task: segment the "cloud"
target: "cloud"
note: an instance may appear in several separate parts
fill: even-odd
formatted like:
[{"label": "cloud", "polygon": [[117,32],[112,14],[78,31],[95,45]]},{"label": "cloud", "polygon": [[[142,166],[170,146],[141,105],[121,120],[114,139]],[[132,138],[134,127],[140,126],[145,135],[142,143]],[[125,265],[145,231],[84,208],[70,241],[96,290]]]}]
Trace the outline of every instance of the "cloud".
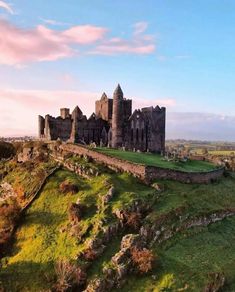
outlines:
[{"label": "cloud", "polygon": [[61,22],[51,19],[45,19],[40,17],[39,19],[45,23],[45,24],[57,26],[72,25],[69,23],[65,22]]},{"label": "cloud", "polygon": [[144,32],[145,32],[148,27],[148,23],[146,22],[137,22],[139,23],[135,23],[134,26],[134,35],[138,35],[143,33]]},{"label": "cloud", "polygon": [[0,20],[0,64],[18,66],[23,66],[31,62],[54,61],[62,58],[66,58],[74,56],[78,54],[100,54],[105,55],[128,54],[149,54],[154,52],[155,46],[153,36],[142,34],[147,27],[147,24],[138,24],[131,38],[127,39],[116,37],[108,38],[107,36],[108,28],[91,25],[77,25],[64,30],[60,30],[50,29],[43,25],[39,25],[35,28],[29,29],[21,28],[14,25],[5,20]]},{"label": "cloud", "polygon": [[0,8],[1,8],[5,9],[8,13],[13,14],[14,14],[14,12],[10,5],[9,3],[8,5],[8,3],[4,1],[0,1]]},{"label": "cloud", "polygon": [[102,42],[102,43],[95,48],[96,49],[92,51],[89,53],[96,54],[109,55],[128,54],[132,54],[143,55],[150,54],[154,52],[156,48],[154,40],[154,37],[151,35],[144,34],[145,30],[147,29],[148,25],[146,22],[139,22],[134,25],[134,29],[132,37],[130,39],[126,39],[117,37],[111,38]]},{"label": "cloud", "polygon": [[75,26],[63,31],[52,30],[42,25],[40,25],[33,29],[28,29],[19,28],[8,22],[0,19],[0,64],[12,65],[23,64],[31,62],[52,61],[67,57],[70,57],[77,54],[77,50],[72,47],[74,45],[87,45],[95,42],[103,38],[107,30],[106,28],[88,25]]},{"label": "cloud", "polygon": [[190,112],[167,112],[167,138],[177,138],[197,140],[197,139],[204,140],[220,140],[235,141],[235,116],[228,116],[217,114],[210,113]]}]

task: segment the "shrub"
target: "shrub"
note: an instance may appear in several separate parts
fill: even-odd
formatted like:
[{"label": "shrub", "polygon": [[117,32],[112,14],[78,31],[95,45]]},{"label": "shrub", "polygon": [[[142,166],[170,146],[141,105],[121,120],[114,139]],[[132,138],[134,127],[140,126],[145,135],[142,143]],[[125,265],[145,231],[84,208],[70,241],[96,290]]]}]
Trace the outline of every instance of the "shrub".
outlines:
[{"label": "shrub", "polygon": [[84,258],[89,261],[92,261],[96,259],[97,255],[95,251],[93,249],[89,248],[84,252]]},{"label": "shrub", "polygon": [[72,203],[70,206],[68,211],[69,215],[69,220],[75,223],[77,223],[81,220],[82,214],[82,210],[81,206],[75,203]]},{"label": "shrub", "polygon": [[135,230],[136,230],[140,227],[141,223],[141,214],[137,212],[131,212],[133,213],[126,214],[127,222],[126,220],[126,225],[127,225]]},{"label": "shrub", "polygon": [[19,215],[20,211],[20,207],[17,202],[16,199],[11,198],[10,200],[3,203],[0,207],[0,218],[3,217],[3,219],[7,219],[10,225],[11,224],[15,223]]},{"label": "shrub", "polygon": [[61,183],[60,186],[60,191],[65,194],[70,192],[70,193],[74,194],[78,192],[78,188],[77,185],[74,184],[68,181],[65,181]]},{"label": "shrub", "polygon": [[0,142],[0,159],[5,158],[5,159],[10,158],[10,157],[15,155],[16,152],[14,146],[10,143],[4,142]]},{"label": "shrub", "polygon": [[155,257],[152,251],[148,249],[144,248],[145,249],[139,249],[135,247],[131,249],[131,257],[133,262],[136,266],[138,270],[142,273],[146,273],[152,270],[153,265],[155,258]]},{"label": "shrub", "polygon": [[69,262],[64,260],[61,260],[56,263],[55,270],[55,272],[57,277],[57,281],[54,287],[55,291],[62,292],[67,291],[70,289],[75,288],[78,286],[83,286],[86,280],[86,273],[79,267]]}]

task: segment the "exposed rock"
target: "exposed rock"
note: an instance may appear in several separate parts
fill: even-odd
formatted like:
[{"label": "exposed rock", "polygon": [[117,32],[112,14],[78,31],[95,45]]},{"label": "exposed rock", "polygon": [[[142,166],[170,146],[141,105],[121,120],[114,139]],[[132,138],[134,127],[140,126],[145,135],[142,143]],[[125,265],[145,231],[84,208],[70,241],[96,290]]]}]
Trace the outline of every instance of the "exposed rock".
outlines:
[{"label": "exposed rock", "polygon": [[113,186],[109,189],[109,190],[106,195],[102,197],[103,204],[106,204],[112,199],[115,192],[115,190]]},{"label": "exposed rock", "polygon": [[106,290],[106,284],[104,280],[102,279],[97,278],[97,279],[92,280],[84,291],[85,292],[105,292]]},{"label": "exposed rock", "polygon": [[129,261],[130,252],[129,248],[122,248],[121,250],[112,257],[112,263],[117,266],[124,265]]},{"label": "exposed rock", "polygon": [[156,191],[160,192],[163,191],[163,190],[158,183],[154,183],[150,186],[153,187]]},{"label": "exposed rock", "polygon": [[125,235],[122,239],[121,244],[121,249],[129,249],[133,247],[137,247],[140,248],[144,245],[143,240],[143,238],[138,234],[129,234]]}]

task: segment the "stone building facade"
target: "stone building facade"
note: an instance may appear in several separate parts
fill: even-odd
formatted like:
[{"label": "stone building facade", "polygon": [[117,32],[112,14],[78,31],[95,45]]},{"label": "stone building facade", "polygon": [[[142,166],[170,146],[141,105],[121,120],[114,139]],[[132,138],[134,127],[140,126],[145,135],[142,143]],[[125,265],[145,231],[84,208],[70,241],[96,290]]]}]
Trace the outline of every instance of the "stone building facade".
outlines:
[{"label": "stone building facade", "polygon": [[132,114],[132,100],[125,98],[119,84],[113,93],[113,99],[108,98],[104,92],[100,100],[96,101],[95,105],[96,111],[88,118],[83,114],[80,108],[77,105],[71,114],[69,108],[62,108],[60,111],[60,116],[56,118],[46,114],[45,118],[39,115],[39,138],[47,140],[55,140],[59,139],[63,141],[69,141],[73,143],[89,144],[93,142],[98,145],[109,146],[114,148],[125,147],[125,149],[138,151],[163,152],[165,149],[165,125],[166,111],[165,107],[148,107],[136,110]]}]

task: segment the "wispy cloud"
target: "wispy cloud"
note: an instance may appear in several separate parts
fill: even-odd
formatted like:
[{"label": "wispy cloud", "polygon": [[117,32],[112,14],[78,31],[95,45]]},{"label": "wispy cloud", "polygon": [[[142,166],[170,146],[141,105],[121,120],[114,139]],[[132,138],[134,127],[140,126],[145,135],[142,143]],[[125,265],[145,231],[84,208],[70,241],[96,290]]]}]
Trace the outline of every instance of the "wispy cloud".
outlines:
[{"label": "wispy cloud", "polygon": [[135,23],[133,27],[134,27],[134,35],[138,35],[143,33],[144,32],[145,32],[148,27],[148,23],[143,21],[144,22],[139,22]]},{"label": "wispy cloud", "polygon": [[0,1],[0,8],[1,8],[5,9],[8,13],[13,14],[14,14],[14,12],[11,6],[11,5],[4,1]]},{"label": "wispy cloud", "polygon": [[40,17],[39,19],[44,23],[50,25],[56,26],[60,26],[71,25],[71,23],[63,22],[58,21],[53,19],[47,19]]},{"label": "wispy cloud", "polygon": [[125,54],[134,54],[141,55],[150,54],[154,52],[156,48],[156,47],[153,35],[144,34],[148,26],[149,25],[145,22],[139,22],[134,25],[134,29],[132,37],[130,39],[126,39],[117,37],[108,39],[104,41],[99,45],[92,51],[89,53],[96,54],[110,55]]}]

